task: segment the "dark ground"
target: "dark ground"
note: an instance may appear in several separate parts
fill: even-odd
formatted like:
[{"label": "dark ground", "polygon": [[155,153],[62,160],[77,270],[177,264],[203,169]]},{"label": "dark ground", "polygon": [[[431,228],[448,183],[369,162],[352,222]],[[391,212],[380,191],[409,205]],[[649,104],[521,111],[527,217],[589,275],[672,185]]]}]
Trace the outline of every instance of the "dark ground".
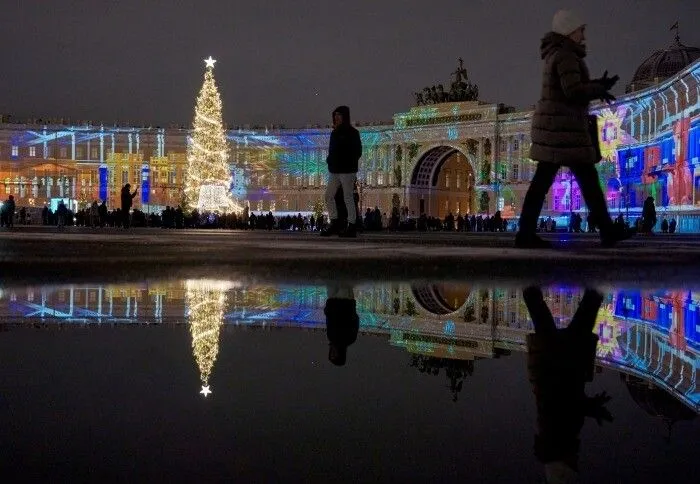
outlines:
[{"label": "dark ground", "polygon": [[514,233],[369,233],[360,235],[357,239],[322,238],[315,233],[205,230],[119,229],[96,230],[71,227],[59,233],[56,228],[35,226],[0,230],[1,278],[6,283],[69,282],[108,281],[163,278],[216,277],[297,282],[329,279],[368,280],[448,280],[521,285],[526,282],[642,286],[682,286],[689,289],[699,285],[697,276],[700,272],[700,235],[687,234],[642,236],[621,243],[614,249],[601,249],[597,236],[586,234],[549,234],[545,237],[557,244],[556,250],[525,250],[513,248]]}]

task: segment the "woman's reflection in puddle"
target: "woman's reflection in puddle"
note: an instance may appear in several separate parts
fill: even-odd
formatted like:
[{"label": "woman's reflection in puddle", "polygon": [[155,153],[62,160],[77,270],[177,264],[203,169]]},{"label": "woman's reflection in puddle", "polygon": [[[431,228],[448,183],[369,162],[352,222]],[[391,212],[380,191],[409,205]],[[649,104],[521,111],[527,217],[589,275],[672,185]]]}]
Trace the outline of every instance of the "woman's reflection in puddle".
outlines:
[{"label": "woman's reflection in puddle", "polygon": [[353,287],[347,284],[337,283],[327,285],[328,298],[324,310],[327,328],[327,336],[329,343],[329,361],[337,366],[342,366],[346,363],[348,347],[356,341],[359,328],[359,317],[357,313]]},{"label": "woman's reflection in puddle", "polygon": [[594,290],[587,289],[568,327],[557,329],[551,313],[544,300],[542,292],[538,287],[528,287],[523,292],[524,300],[535,327],[535,333],[527,335],[528,361],[528,375],[536,398],[538,431],[535,437],[535,456],[545,467],[546,483],[578,482],[579,435],[586,416],[594,417],[600,426],[603,420],[612,421],[612,415],[604,406],[611,398],[604,392],[589,398],[585,392],[585,384],[593,379],[596,348],[599,339],[592,331],[604,296]]}]

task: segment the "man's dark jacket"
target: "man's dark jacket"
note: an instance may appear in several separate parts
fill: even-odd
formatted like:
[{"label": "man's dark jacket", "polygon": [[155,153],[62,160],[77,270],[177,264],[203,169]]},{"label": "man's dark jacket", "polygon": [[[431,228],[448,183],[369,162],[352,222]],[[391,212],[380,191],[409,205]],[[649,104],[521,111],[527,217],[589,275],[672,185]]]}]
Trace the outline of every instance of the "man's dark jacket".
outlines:
[{"label": "man's dark jacket", "polygon": [[342,174],[358,172],[358,161],[362,154],[362,146],[359,132],[350,123],[350,114],[348,106],[340,106],[334,110],[334,113],[340,113],[344,121],[333,130],[330,137],[329,150],[327,161],[329,173]]}]

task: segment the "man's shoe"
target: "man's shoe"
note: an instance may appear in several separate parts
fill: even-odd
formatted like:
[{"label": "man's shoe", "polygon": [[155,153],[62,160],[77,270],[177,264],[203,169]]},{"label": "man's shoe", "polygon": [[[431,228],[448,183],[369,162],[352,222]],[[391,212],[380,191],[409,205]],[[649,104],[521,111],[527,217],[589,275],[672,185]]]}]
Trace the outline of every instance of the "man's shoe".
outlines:
[{"label": "man's shoe", "polygon": [[345,231],[343,231],[340,235],[340,237],[347,238],[356,238],[357,236],[357,229],[356,224],[349,223]]},{"label": "man's shoe", "polygon": [[604,248],[611,248],[615,246],[620,241],[628,239],[636,235],[637,230],[633,228],[622,227],[618,225],[614,225],[611,229],[604,234],[601,234],[601,246]]},{"label": "man's shoe", "polygon": [[533,234],[525,234],[520,233],[516,234],[515,245],[516,248],[533,249],[552,249],[552,244],[548,241],[542,239],[538,236]]},{"label": "man's shoe", "polygon": [[327,237],[338,234],[340,233],[340,229],[338,220],[336,219],[332,219],[328,227],[323,229],[320,234],[323,237]]}]

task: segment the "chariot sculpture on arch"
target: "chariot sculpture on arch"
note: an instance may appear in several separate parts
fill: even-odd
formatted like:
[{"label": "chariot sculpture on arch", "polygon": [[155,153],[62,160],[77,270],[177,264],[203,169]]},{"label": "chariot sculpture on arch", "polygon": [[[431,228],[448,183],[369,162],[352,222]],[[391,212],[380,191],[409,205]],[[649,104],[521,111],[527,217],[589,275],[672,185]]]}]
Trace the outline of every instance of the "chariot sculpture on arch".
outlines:
[{"label": "chariot sculpture on arch", "polygon": [[414,93],[416,105],[427,105],[438,104],[446,102],[459,102],[478,101],[479,90],[477,85],[469,81],[468,74],[461,56],[458,60],[457,69],[451,73],[453,80],[450,85],[450,90],[446,93],[442,84],[434,85],[430,87],[426,87],[421,90]]}]

